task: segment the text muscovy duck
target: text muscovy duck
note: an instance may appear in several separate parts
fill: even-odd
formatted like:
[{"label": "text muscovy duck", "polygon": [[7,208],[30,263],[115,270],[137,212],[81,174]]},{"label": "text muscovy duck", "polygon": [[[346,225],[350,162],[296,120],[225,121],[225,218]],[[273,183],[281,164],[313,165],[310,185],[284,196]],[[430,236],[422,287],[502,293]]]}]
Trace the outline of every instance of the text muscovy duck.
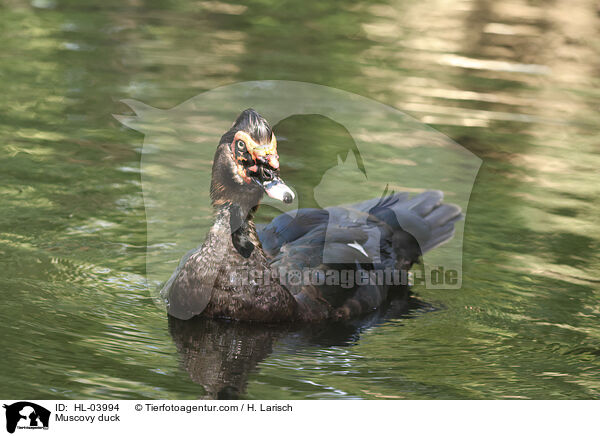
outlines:
[{"label": "text muscovy duck", "polygon": [[[228,131],[222,136],[214,157],[210,192],[215,218],[203,244],[186,254],[161,292],[166,301],[169,314],[183,320],[196,316],[262,322],[312,322],[352,318],[376,309],[386,300],[397,284],[366,281],[343,287],[331,272],[350,271],[368,274],[379,271],[408,271],[423,253],[451,239],[454,232],[454,223],[462,217],[460,207],[450,204],[443,204],[441,191],[426,191],[409,199],[408,193],[394,193],[345,207],[333,207],[322,209],[303,209],[280,215],[258,232],[253,217],[264,194],[289,204],[296,196],[280,177],[276,138],[268,122],[252,108],[242,112]],[[314,281],[284,280],[282,271],[308,271],[322,278]],[[323,257],[324,251],[335,252],[334,259]]]}]

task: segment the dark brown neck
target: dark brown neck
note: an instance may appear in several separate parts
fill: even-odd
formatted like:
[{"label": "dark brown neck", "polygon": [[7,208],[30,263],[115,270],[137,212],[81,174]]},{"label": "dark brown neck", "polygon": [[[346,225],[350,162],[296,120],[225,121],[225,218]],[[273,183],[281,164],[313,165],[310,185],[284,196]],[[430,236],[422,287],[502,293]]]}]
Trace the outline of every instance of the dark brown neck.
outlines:
[{"label": "dark brown neck", "polygon": [[256,231],[255,226],[252,220],[258,206],[254,206],[247,211],[246,207],[231,203],[224,203],[226,204],[216,205],[216,220],[224,230],[229,229],[228,235],[224,235],[224,237],[230,237],[234,247],[241,256],[245,258],[249,257],[255,249],[262,249]]}]

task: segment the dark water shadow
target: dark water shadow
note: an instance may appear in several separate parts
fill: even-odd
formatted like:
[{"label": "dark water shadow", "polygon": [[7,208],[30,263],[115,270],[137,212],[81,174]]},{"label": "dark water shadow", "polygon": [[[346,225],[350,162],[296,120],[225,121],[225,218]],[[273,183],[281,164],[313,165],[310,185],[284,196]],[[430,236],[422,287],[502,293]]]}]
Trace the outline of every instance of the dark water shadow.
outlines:
[{"label": "dark water shadow", "polygon": [[185,321],[169,316],[169,330],[182,361],[183,369],[188,372],[192,381],[202,386],[205,392],[205,397],[213,399],[235,399],[245,394],[249,376],[256,368],[259,363],[269,357],[277,344],[285,344],[286,348],[301,350],[312,347],[324,348],[355,345],[360,339],[361,333],[366,330],[400,318],[411,318],[437,309],[406,292],[396,295],[378,310],[359,319],[341,322],[326,322],[310,325],[274,324],[261,324],[223,320],[204,319],[198,317]]}]

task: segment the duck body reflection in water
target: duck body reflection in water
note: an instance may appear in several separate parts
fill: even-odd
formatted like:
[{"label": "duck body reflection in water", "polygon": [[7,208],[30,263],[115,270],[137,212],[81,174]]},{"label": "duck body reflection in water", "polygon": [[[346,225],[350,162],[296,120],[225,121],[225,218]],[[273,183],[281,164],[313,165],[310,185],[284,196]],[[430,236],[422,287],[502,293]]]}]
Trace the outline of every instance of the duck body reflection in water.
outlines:
[{"label": "duck body reflection in water", "polygon": [[181,358],[183,367],[193,381],[203,387],[206,398],[217,399],[235,399],[245,394],[249,377],[261,362],[266,359],[280,347],[290,350],[304,350],[311,347],[325,348],[330,347],[351,346],[358,342],[361,332],[390,320],[412,317],[420,313],[434,310],[433,307],[409,295],[408,287],[404,287],[404,292],[396,293],[376,310],[353,320],[327,321],[315,323],[258,323],[196,317],[189,320],[181,320],[169,315],[169,329]]},{"label": "duck body reflection in water", "polygon": [[[405,193],[393,193],[345,207],[332,207],[324,209],[301,209],[292,214],[282,214],[258,232],[252,219],[264,194],[288,204],[294,200],[294,193],[280,178],[276,138],[268,122],[254,110],[248,109],[241,113],[229,131],[222,136],[214,157],[210,192],[215,215],[214,223],[201,246],[186,255],[162,291],[168,305],[169,314],[180,319],[189,319],[195,316],[270,323],[289,322],[309,323],[322,321],[351,319],[373,311],[381,306],[400,283],[366,281],[350,286],[344,286],[336,280],[340,274],[364,273],[364,278],[373,273],[391,271],[408,271],[422,254],[452,238],[455,222],[462,217],[459,206],[443,204],[441,191],[427,191],[411,198]],[[284,280],[283,271],[304,271],[308,269],[327,278],[316,283]]]}]

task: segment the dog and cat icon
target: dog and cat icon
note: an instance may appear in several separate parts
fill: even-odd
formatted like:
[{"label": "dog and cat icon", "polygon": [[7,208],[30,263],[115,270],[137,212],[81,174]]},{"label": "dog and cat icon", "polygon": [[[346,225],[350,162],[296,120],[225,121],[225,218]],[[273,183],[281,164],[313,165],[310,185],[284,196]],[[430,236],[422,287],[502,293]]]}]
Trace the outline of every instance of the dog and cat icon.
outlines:
[{"label": "dog and cat icon", "polygon": [[2,406],[6,409],[6,430],[10,433],[14,433],[17,427],[28,429],[48,429],[51,412],[43,407],[31,402],[22,401],[7,405]]}]

